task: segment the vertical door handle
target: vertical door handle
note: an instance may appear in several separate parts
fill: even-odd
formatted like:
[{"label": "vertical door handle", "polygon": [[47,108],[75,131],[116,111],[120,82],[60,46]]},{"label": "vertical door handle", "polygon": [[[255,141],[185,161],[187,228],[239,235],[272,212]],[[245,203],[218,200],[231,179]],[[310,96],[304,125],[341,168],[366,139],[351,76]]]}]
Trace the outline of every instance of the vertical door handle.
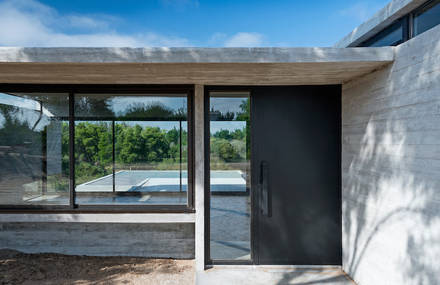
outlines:
[{"label": "vertical door handle", "polygon": [[271,217],[271,202],[269,182],[268,177],[269,173],[269,169],[268,162],[264,161],[261,161],[260,168],[260,178],[259,182],[260,194],[260,201],[261,213],[267,217]]}]

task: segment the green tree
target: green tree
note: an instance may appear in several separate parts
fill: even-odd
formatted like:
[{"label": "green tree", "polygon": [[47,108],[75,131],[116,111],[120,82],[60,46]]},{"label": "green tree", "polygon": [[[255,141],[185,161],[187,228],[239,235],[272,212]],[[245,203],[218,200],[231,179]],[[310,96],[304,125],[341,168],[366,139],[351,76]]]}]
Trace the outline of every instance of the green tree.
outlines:
[{"label": "green tree", "polygon": [[75,157],[76,161],[75,174],[77,184],[85,182],[92,178],[99,176],[103,176],[111,173],[112,149],[111,138],[112,134],[110,122],[82,122],[75,125]]},{"label": "green tree", "polygon": [[249,161],[251,152],[250,147],[250,102],[248,97],[247,99],[243,100],[241,104],[240,105],[241,113],[237,114],[237,121],[245,121],[246,123],[246,152],[247,158]]},{"label": "green tree", "polygon": [[155,102],[150,104],[145,104],[141,103],[131,104],[128,108],[120,117],[125,118],[129,117],[134,118],[132,117],[149,118],[162,118],[160,119],[169,118],[174,118],[174,111],[170,108],[166,107],[166,106],[159,102]]},{"label": "green tree", "polygon": [[124,163],[133,163],[140,162],[144,161],[146,157],[145,154],[146,151],[145,146],[145,140],[142,135],[142,126],[138,125],[133,126],[123,125],[122,129],[119,135],[119,139],[117,140],[118,148],[118,154],[117,161]]},{"label": "green tree", "polygon": [[165,158],[169,158],[169,145],[166,139],[165,132],[160,129],[161,128],[155,127],[146,127],[142,132],[142,136],[145,141],[147,161],[154,162],[160,162]]}]

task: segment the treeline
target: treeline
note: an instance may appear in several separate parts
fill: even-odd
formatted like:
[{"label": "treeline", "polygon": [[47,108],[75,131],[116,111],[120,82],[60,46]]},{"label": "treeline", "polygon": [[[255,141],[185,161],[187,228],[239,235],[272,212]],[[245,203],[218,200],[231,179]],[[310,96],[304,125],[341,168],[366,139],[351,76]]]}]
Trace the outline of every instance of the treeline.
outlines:
[{"label": "treeline", "polygon": [[[76,183],[79,184],[104,175],[111,174],[113,166],[113,142],[115,151],[114,161],[118,169],[124,169],[138,166],[142,168],[149,167],[156,169],[179,169],[180,163],[186,168],[187,156],[187,130],[180,131],[178,127],[169,130],[127,122],[115,122],[114,139],[111,121],[75,122],[75,163]],[[11,147],[19,149],[23,152],[34,155],[43,155],[42,147],[46,144],[48,140],[53,140],[54,132],[47,133],[47,126],[53,123],[56,130],[57,119],[44,116],[42,120],[38,119],[39,115],[35,111],[9,105],[0,104],[0,146]],[[221,130],[211,135],[211,161],[220,164],[246,161],[250,156],[249,101],[244,99],[240,106],[241,112],[234,113],[230,112],[223,113],[211,109],[211,119],[217,121],[242,121],[246,123],[243,129],[230,130]],[[165,118],[169,121],[186,120],[186,109],[180,109],[175,111],[160,104],[132,105],[121,117],[145,119],[150,118]],[[67,121],[61,122],[62,172],[67,178],[69,173],[69,126]],[[84,109],[88,112],[100,114],[109,108],[95,103],[85,102],[84,108],[77,106],[80,111]],[[182,161],[180,161],[180,138],[182,142]]]},{"label": "treeline", "polygon": [[[137,124],[131,125],[124,123],[116,123],[114,140],[115,148],[115,161],[117,169],[126,169],[131,167],[150,168],[166,170],[179,169],[179,163],[187,163],[187,131],[182,129],[182,161],[180,161],[180,130],[176,128],[165,130],[158,127],[144,126]],[[107,122],[83,122],[75,124],[75,158],[76,164],[75,169],[77,184],[83,183],[91,179],[112,173],[113,161],[113,148],[112,125]],[[216,163],[244,162],[246,158],[246,129],[231,131],[222,129],[211,136],[211,157]],[[68,140],[69,132],[67,123],[63,123],[63,162],[67,166],[62,168],[68,170]]]},{"label": "treeline", "polygon": [[237,129],[233,131],[225,130],[221,130],[211,135],[210,147],[211,157],[211,161],[215,163],[246,162],[246,129]]},{"label": "treeline", "polygon": [[[113,136],[112,123],[108,122],[80,122],[75,125],[75,160],[76,164],[75,169],[77,183],[85,182],[88,178],[106,175],[112,173],[113,161],[113,144],[114,142],[116,168],[123,169],[138,166],[142,168],[149,167],[158,167],[164,169],[179,169],[179,162],[185,163],[187,160],[187,131],[176,128],[167,131],[158,127],[146,126],[142,126],[138,124],[120,123],[115,123],[114,138],[113,143]],[[63,123],[63,153],[67,153],[69,132],[67,123]],[[180,161],[180,138],[182,141],[182,161]],[[63,163],[68,163],[68,156],[63,159]]]}]

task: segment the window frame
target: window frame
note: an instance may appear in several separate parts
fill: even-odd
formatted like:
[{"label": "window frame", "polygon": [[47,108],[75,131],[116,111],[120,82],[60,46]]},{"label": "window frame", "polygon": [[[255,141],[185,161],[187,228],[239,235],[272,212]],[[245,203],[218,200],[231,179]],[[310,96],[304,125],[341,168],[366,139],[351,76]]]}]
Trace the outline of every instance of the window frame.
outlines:
[{"label": "window frame", "polygon": [[[204,148],[205,164],[204,171],[205,175],[204,192],[204,214],[205,218],[204,223],[205,228],[204,239],[204,251],[205,265],[211,266],[216,265],[251,265],[255,264],[255,241],[252,237],[254,236],[257,229],[257,211],[253,211],[257,202],[256,198],[251,189],[249,194],[250,196],[251,207],[250,224],[250,259],[246,260],[234,260],[212,259],[210,246],[211,230],[211,192],[210,173],[211,169],[210,164],[211,159],[210,130],[210,124],[211,120],[210,115],[210,105],[211,93],[221,92],[230,93],[236,92],[241,93],[248,93],[249,99],[249,104],[252,104],[252,98],[256,88],[252,86],[230,86],[206,85],[204,88],[204,121],[206,122],[204,126]],[[252,150],[255,146],[251,137],[250,140],[250,146]],[[252,122],[251,120],[250,129],[252,135]],[[249,112],[252,119],[252,107]],[[252,174],[252,162],[249,168]]]},{"label": "window frame", "polygon": [[[194,85],[151,85],[131,84],[127,85],[107,84],[26,84],[0,84],[0,92],[5,93],[11,92],[60,93],[69,94],[69,204],[63,205],[12,205],[0,204],[0,213],[194,213],[194,116]],[[159,95],[164,95],[172,93],[179,93],[187,96],[188,148],[188,153],[187,166],[188,170],[187,203],[184,205],[143,205],[139,204],[135,205],[113,205],[109,204],[105,205],[86,205],[76,204],[75,198],[75,171],[74,144],[75,134],[74,97],[76,93],[91,94],[119,94],[123,95],[138,94],[147,94],[152,93]]]}]

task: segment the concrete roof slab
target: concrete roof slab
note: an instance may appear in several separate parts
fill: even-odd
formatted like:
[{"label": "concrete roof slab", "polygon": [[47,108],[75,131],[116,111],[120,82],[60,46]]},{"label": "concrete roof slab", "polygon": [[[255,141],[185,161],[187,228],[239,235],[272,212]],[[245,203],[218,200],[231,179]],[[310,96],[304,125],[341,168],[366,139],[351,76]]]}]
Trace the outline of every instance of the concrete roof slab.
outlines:
[{"label": "concrete roof slab", "polygon": [[318,47],[306,48],[31,48],[9,47],[0,47],[0,62],[34,62],[57,63],[65,62],[84,63],[294,63],[317,62],[352,62],[375,61],[393,61],[393,48],[359,48],[347,49]]},{"label": "concrete roof slab", "polygon": [[366,48],[203,48],[7,48],[0,48],[0,83],[80,84],[191,84],[214,85],[290,85],[339,84],[372,71],[394,60],[394,47]]}]

